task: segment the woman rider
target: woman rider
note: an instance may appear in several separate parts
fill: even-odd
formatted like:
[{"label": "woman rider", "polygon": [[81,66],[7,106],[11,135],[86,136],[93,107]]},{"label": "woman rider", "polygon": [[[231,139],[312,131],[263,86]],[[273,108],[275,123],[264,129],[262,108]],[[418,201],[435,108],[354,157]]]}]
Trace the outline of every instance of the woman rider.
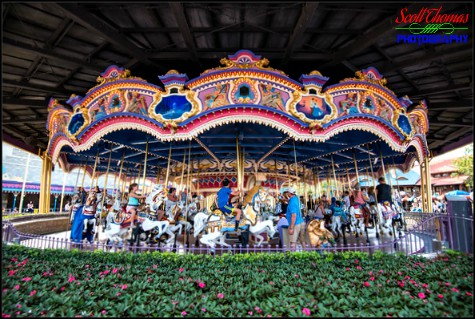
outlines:
[{"label": "woman rider", "polygon": [[129,186],[128,203],[126,209],[127,213],[131,213],[131,226],[133,229],[134,225],[135,217],[137,208],[139,205],[139,199],[145,199],[146,197],[147,196],[142,196],[137,194],[136,192],[138,189],[138,183],[134,183]]}]

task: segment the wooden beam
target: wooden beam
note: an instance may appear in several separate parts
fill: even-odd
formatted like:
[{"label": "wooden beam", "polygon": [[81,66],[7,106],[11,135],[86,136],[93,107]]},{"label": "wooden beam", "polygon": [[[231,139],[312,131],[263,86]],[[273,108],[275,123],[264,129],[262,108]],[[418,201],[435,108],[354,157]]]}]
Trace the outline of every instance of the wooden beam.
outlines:
[{"label": "wooden beam", "polygon": [[308,27],[317,8],[318,8],[319,3],[317,2],[304,3],[301,9],[301,13],[293,30],[290,36],[286,46],[287,47],[283,58],[281,62],[281,66],[286,65],[289,60],[289,58],[292,54],[295,49],[301,42],[302,36],[305,31]]},{"label": "wooden beam", "polygon": [[14,50],[19,49],[28,52],[40,55],[44,57],[60,61],[67,65],[84,67],[94,71],[103,72],[105,67],[89,63],[69,56],[56,53],[49,49],[44,49],[39,47],[35,47],[13,40],[7,38],[3,38],[3,44],[4,48],[13,48]]},{"label": "wooden beam", "polygon": [[69,97],[72,93],[77,94],[78,92],[67,90],[68,89],[50,87],[41,85],[35,85],[23,80],[18,82],[16,81],[8,80],[4,79],[3,81],[3,85],[5,86],[22,88],[30,90],[44,92],[48,93],[52,93],[56,95],[66,96]]},{"label": "wooden beam", "polygon": [[450,144],[453,140],[464,136],[465,134],[474,132],[473,131],[473,126],[469,127],[467,127],[460,129],[458,129],[454,132],[446,136],[442,139],[438,139],[438,140],[434,142],[429,144],[429,149],[433,149],[438,147],[444,145]]},{"label": "wooden beam", "polygon": [[441,94],[449,92],[453,92],[455,91],[473,89],[472,84],[473,83],[467,83],[465,84],[458,84],[441,87],[437,88],[418,91],[415,91],[407,92],[407,90],[398,90],[398,94],[408,95],[410,98],[417,97],[423,97],[427,95],[437,94]]},{"label": "wooden beam", "polygon": [[424,63],[430,62],[434,60],[445,59],[458,56],[465,55],[463,54],[469,55],[473,54],[472,44],[468,44],[466,45],[462,45],[455,48],[449,47],[438,51],[430,52],[419,57],[408,58],[404,60],[400,61],[389,61],[385,63],[381,66],[375,66],[382,75],[404,68],[419,64]]},{"label": "wooden beam", "polygon": [[[332,54],[310,51],[296,51],[289,58],[289,60],[296,61],[328,60]],[[149,54],[150,58],[165,60],[177,60],[190,59],[190,51],[180,50],[161,52],[154,52]],[[219,59],[235,53],[241,49],[235,48],[231,48],[227,49],[223,48],[218,51],[210,51],[198,50],[196,54],[199,59]],[[285,51],[281,49],[260,50],[260,54],[271,60],[274,59],[281,59]]]},{"label": "wooden beam", "polygon": [[[395,26],[394,21],[395,17],[398,15],[400,10],[398,8],[398,11],[384,19],[362,34],[354,38],[354,40],[337,50],[332,56],[332,60],[319,66],[319,69],[327,69],[338,64],[342,61],[355,55],[376,43],[381,37],[385,36],[394,31]],[[416,11],[420,5],[418,4],[413,4],[408,7],[408,12]]]},{"label": "wooden beam", "polygon": [[150,60],[147,54],[145,53],[144,48],[140,48],[136,46],[129,41],[122,35],[113,28],[95,16],[81,5],[74,3],[50,3],[50,5],[56,8],[67,17],[104,38],[115,46],[124,50],[131,56],[150,66],[153,66],[158,68],[165,72],[168,71],[166,68]]},{"label": "wooden beam", "polygon": [[191,55],[193,61],[198,64],[199,68],[201,69],[203,68],[198,58],[197,49],[186,18],[184,10],[185,10],[183,4],[178,2],[170,2],[169,4],[171,8],[177,22],[180,32],[184,39],[188,49],[190,51]]},{"label": "wooden beam", "polygon": [[432,126],[443,126],[462,127],[473,127],[473,123],[469,123],[453,122],[432,121],[429,121],[429,125]]},{"label": "wooden beam", "polygon": [[[246,25],[235,25],[233,24],[230,28],[226,28],[226,32],[249,32],[264,31],[270,33],[280,34],[285,33],[291,33],[290,28],[286,27],[272,26],[274,27],[263,27],[255,24],[251,24],[247,23]],[[122,33],[173,33],[180,32],[180,29],[176,27],[130,27],[126,28],[121,28],[120,31]],[[306,29],[305,32],[315,34],[359,34],[362,32],[359,30],[333,29],[324,29],[316,28],[314,29]],[[217,27],[190,27],[190,33],[209,33],[215,31]]]},{"label": "wooden beam", "polygon": [[2,107],[9,106],[25,106],[31,108],[44,108],[46,109],[48,105],[48,101],[46,99],[44,100],[32,100],[28,99],[12,98],[6,98],[8,99],[3,99],[2,103]]}]

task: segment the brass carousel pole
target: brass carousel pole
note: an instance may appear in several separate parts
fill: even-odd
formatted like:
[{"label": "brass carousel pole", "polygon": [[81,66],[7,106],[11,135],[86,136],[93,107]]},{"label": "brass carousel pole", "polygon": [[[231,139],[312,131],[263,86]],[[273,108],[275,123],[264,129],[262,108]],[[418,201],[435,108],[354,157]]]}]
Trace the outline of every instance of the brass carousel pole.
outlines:
[{"label": "brass carousel pole", "polygon": [[397,188],[398,196],[398,197],[402,196],[400,194],[400,185],[399,187],[397,172],[395,163],[394,158],[395,157],[392,157],[393,165],[395,173]]},{"label": "brass carousel pole", "polygon": [[426,180],[427,174],[426,176],[425,169],[425,158],[420,164],[420,174],[421,190],[422,204],[422,208],[423,212],[427,212],[427,207],[425,198]]},{"label": "brass carousel pole", "polygon": [[[111,160],[112,150],[113,144],[111,144],[109,156],[108,163],[106,171],[105,181],[103,189],[104,195],[103,193],[101,204],[101,212],[99,221],[99,225],[103,226],[102,225],[102,217],[103,213],[102,211],[104,208],[104,202],[107,195],[107,188],[108,178]],[[99,232],[100,231],[96,231],[96,232],[93,237],[93,242]]]},{"label": "brass carousel pole", "polygon": [[356,151],[353,152],[353,153],[355,169],[356,173],[357,183],[359,183],[360,179],[359,180],[359,175],[357,166],[356,155]]},{"label": "brass carousel pole", "polygon": [[170,169],[171,157],[172,152],[171,143],[170,144],[168,160],[166,175],[165,180],[165,188],[168,189],[168,185],[169,175]]},{"label": "brass carousel pole", "polygon": [[187,150],[185,148],[184,151],[182,166],[182,172],[180,182],[180,192],[179,194],[180,198],[184,190],[184,187],[183,182],[185,169],[186,153]]},{"label": "brass carousel pole", "polygon": [[236,164],[237,176],[238,188],[240,200],[241,203],[243,200],[243,185],[241,178],[242,178],[241,169],[241,157],[239,143],[238,135],[236,135],[236,160],[237,160]]},{"label": "brass carousel pole", "polygon": [[138,173],[136,178],[136,182],[138,185],[138,189],[140,189],[141,178],[140,178],[142,171],[142,162],[141,164],[140,162],[139,167]]},{"label": "brass carousel pole", "polygon": [[[333,155],[331,155],[331,159],[332,165],[333,174],[335,182],[336,184],[337,180],[336,175],[334,162]],[[337,186],[336,189],[336,197],[339,198],[339,191]]]},{"label": "brass carousel pole", "polygon": [[320,197],[322,192],[321,186],[319,178],[318,165],[316,167],[316,171],[317,187],[318,197]]},{"label": "brass carousel pole", "polygon": [[[370,166],[371,175],[373,184],[373,187],[376,188],[374,173],[371,159],[370,154],[369,152],[368,154],[368,158]],[[368,144],[368,148],[369,150],[369,146]]]},{"label": "brass carousel pole", "polygon": [[189,197],[191,193],[190,180],[190,170],[192,165],[191,160],[191,141],[190,139],[189,146],[188,157],[187,178],[187,190],[185,202],[185,226],[184,245],[185,243],[188,248],[189,244],[188,239],[189,239],[187,230],[186,229],[188,212],[189,210]]},{"label": "brass carousel pole", "polygon": [[95,162],[92,175],[91,180],[91,184],[89,192],[90,191],[93,189],[95,173],[96,173],[97,163],[99,158],[98,154],[99,156],[99,150],[97,150],[96,155]]},{"label": "brass carousel pole", "polygon": [[86,156],[86,162],[84,168],[84,172],[82,178],[81,185],[81,189],[83,189],[84,185],[85,178],[87,171],[88,156],[87,158]]},{"label": "brass carousel pole", "polygon": [[295,172],[296,184],[299,179],[298,178],[298,167],[296,153],[296,147],[295,138],[293,139],[294,153],[295,170]]},{"label": "brass carousel pole", "polygon": [[[121,184],[122,172],[123,168],[125,153],[125,149],[124,151],[121,159],[118,180],[119,186],[118,184],[118,189],[122,186],[120,186]],[[123,184],[126,182],[124,181],[122,184]],[[123,195],[123,192],[122,193]]]},{"label": "brass carousel pole", "polygon": [[148,151],[149,141],[147,137],[145,152],[144,166],[143,175],[143,188],[142,195],[145,195],[146,179],[147,165],[148,155]]},{"label": "brass carousel pole", "polygon": [[351,193],[351,187],[352,189],[351,185],[351,182],[349,174],[348,165],[346,165],[346,171],[348,182],[348,189]]}]

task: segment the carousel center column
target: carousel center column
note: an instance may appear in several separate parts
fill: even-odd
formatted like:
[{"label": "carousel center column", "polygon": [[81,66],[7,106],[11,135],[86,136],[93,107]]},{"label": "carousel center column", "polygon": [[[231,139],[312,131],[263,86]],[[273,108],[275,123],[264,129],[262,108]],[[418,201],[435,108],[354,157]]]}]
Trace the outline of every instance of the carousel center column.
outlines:
[{"label": "carousel center column", "polygon": [[50,211],[51,182],[52,166],[53,168],[52,160],[45,150],[41,156],[42,160],[42,171],[40,185],[39,213],[49,213]]}]

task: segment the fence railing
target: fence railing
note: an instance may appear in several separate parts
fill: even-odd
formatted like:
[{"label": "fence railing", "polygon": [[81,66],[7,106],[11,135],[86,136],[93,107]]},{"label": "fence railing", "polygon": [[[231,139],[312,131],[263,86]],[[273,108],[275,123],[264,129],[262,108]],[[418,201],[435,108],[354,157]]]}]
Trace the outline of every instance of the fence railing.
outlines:
[{"label": "fence railing", "polygon": [[[441,251],[444,247],[467,253],[473,253],[473,217],[442,214],[424,213],[407,213],[406,218],[406,226],[401,229],[396,229],[396,234],[384,242],[376,240],[369,244],[365,240],[348,244],[338,243],[330,247],[314,247],[297,245],[296,251],[340,252],[351,251],[359,251],[371,254],[377,251],[392,253],[400,252],[406,255],[427,254]],[[73,242],[70,239],[22,233],[17,230],[12,223],[3,221],[2,226],[2,243],[17,243],[25,246],[46,249],[64,249],[101,250],[107,252],[143,252],[148,251],[175,252],[179,254],[210,254],[220,255],[224,253],[264,253],[285,252],[291,250],[283,244],[280,248],[278,244],[265,244],[259,247],[254,247],[238,245],[231,245],[227,247],[218,246],[214,249],[201,245],[188,245],[182,242],[175,242],[173,246],[155,245],[129,245],[126,240],[124,245],[108,244],[98,241],[91,243],[84,241],[79,243]]]}]

